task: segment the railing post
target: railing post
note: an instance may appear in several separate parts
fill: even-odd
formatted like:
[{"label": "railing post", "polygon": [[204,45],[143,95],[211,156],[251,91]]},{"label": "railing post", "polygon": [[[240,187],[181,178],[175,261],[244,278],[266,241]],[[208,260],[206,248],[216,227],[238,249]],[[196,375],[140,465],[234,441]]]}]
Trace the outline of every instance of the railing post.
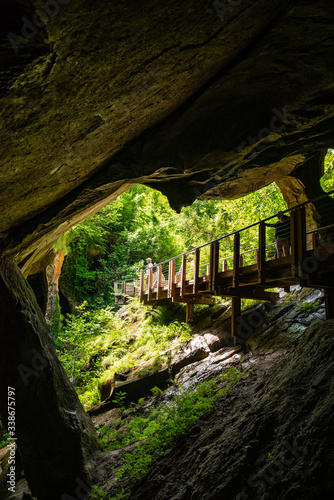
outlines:
[{"label": "railing post", "polygon": [[187,257],[187,255],[185,254],[182,255],[181,274],[180,295],[180,297],[183,297],[185,294],[186,273]]},{"label": "railing post", "polygon": [[294,210],[291,212],[290,223],[291,249],[291,277],[298,277],[298,217],[297,210]]},{"label": "railing post", "polygon": [[233,287],[238,287],[239,285],[239,268],[240,248],[240,233],[236,232],[234,236],[234,242],[233,263]]},{"label": "railing post", "polygon": [[305,257],[306,251],[306,225],[305,206],[303,206],[298,209],[297,219],[298,223],[298,247],[297,245],[298,251],[298,275],[301,279],[303,276],[303,262]]},{"label": "railing post", "polygon": [[213,242],[212,241],[210,248],[210,278],[209,276],[210,290],[211,292],[216,293],[217,291],[218,281],[218,277],[219,255],[219,241],[217,240]]},{"label": "railing post", "polygon": [[175,280],[175,259],[173,259],[169,261],[169,265],[168,284],[168,298],[169,298],[173,299],[174,295],[174,291],[175,287],[174,288]]},{"label": "railing post", "polygon": [[157,288],[156,297],[158,301],[161,297],[161,290],[162,272],[162,266],[160,263],[157,268]]},{"label": "railing post", "polygon": [[152,268],[153,267],[149,268],[148,281],[148,302],[151,302],[152,300],[152,279],[153,275]]},{"label": "railing post", "polygon": [[227,261],[227,259],[223,259],[223,263],[222,270],[224,272],[228,270]]},{"label": "railing post", "polygon": [[265,255],[266,249],[266,230],[265,223],[261,221],[259,225],[259,239],[258,262],[258,282],[261,284],[265,284],[265,271],[266,253]]},{"label": "railing post", "polygon": [[198,285],[199,271],[200,251],[198,247],[195,251],[194,258],[194,277],[193,290],[193,294],[197,294],[198,292]]},{"label": "railing post", "polygon": [[144,300],[144,296],[145,278],[145,271],[142,271],[140,279],[140,302],[143,302]]}]

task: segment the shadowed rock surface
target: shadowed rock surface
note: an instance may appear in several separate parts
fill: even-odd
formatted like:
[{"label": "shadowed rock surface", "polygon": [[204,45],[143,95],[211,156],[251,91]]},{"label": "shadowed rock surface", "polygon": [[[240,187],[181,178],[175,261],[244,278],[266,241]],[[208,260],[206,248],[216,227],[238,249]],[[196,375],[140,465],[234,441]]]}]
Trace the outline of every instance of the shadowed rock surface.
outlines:
[{"label": "shadowed rock surface", "polygon": [[[323,151],[332,145],[334,118],[333,53],[334,43],[333,2],[328,0],[312,3],[308,1],[244,0],[235,7],[219,2],[169,0],[163,4],[151,1],[107,2],[100,0],[50,1],[47,25],[41,28],[37,2],[27,0],[7,1],[1,5],[2,38],[0,54],[1,114],[1,142],[0,201],[2,208],[0,219],[1,245],[4,251],[24,263],[23,270],[27,276],[33,263],[43,257],[54,241],[74,224],[85,219],[134,183],[145,183],[167,194],[173,206],[178,208],[198,197],[215,198],[234,198],[253,191],[273,181],[279,181],[308,162],[318,163]],[[312,167],[309,175],[298,188],[297,202],[308,184],[316,183],[319,171]]]},{"label": "shadowed rock surface", "polygon": [[[289,205],[319,193],[324,151],[333,145],[334,111],[334,6],[332,0],[321,0],[315,3],[305,0],[246,0],[234,3],[235,8],[220,2],[168,0],[162,3],[151,0],[108,1],[102,0],[2,0],[0,10],[1,163],[0,168],[0,253],[20,266],[25,276],[43,273],[50,249],[57,239],[72,226],[84,220],[135,183],[143,183],[166,193],[175,209],[198,198],[234,198],[253,191],[274,181],[278,182]],[[6,384],[17,384],[19,446],[25,471],[31,485],[41,499],[58,495],[62,488],[75,493],[75,478],[86,478],[85,463],[94,447],[91,425],[57,360],[40,310],[31,291],[14,265],[8,261],[2,267],[1,294],[1,415],[6,413]],[[34,352],[46,354],[47,363],[28,391],[17,378],[17,365],[31,364]],[[42,290],[40,303],[43,308],[43,283],[40,279],[34,288]],[[50,491],[50,484],[59,486],[59,491]]]},{"label": "shadowed rock surface", "polygon": [[[17,440],[26,476],[33,493],[40,500],[59,500],[62,494],[73,495],[78,487],[78,481],[83,481],[87,484],[89,476],[88,463],[97,448],[94,430],[89,417],[85,413],[76,393],[56,355],[54,344],[42,313],[38,306],[33,293],[16,266],[7,262],[1,262],[0,273],[0,307],[1,311],[0,334],[1,347],[0,354],[0,414],[2,422],[7,423],[7,419],[15,422],[13,435]],[[12,397],[10,405],[14,410],[14,417],[9,418],[9,402],[8,395]],[[13,391],[8,393],[10,387]]]}]

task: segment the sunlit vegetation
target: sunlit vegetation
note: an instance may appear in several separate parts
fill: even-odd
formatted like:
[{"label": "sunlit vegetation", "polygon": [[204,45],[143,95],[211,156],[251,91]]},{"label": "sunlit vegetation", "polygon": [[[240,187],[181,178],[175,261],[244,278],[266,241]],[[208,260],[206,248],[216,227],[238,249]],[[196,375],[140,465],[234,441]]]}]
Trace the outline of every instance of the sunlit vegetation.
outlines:
[{"label": "sunlit vegetation", "polygon": [[[195,201],[191,206],[183,208],[179,214],[170,208],[166,197],[157,191],[138,184],[123,194],[115,201],[104,208],[90,219],[74,228],[67,233],[62,244],[67,248],[67,257],[64,264],[61,279],[61,285],[65,293],[78,304],[85,300],[92,306],[110,305],[112,298],[114,281],[135,277],[143,267],[146,257],[150,256],[153,262],[160,262],[271,215],[281,209],[285,209],[286,205],[277,186],[273,184],[244,198],[233,201]],[[244,244],[255,245],[258,230],[254,229],[246,234]]]},{"label": "sunlit vegetation", "polygon": [[330,149],[328,152],[325,159],[324,172],[324,174],[320,181],[321,186],[323,190],[327,192],[333,190],[334,188],[334,150]]},{"label": "sunlit vegetation", "polygon": [[[167,320],[166,315],[161,309],[151,310],[140,304],[135,298],[127,307],[122,317],[115,314],[114,308],[109,307],[93,310],[88,309],[85,301],[77,310],[77,314],[68,315],[66,323],[56,341],[59,357],[68,375],[74,384],[81,400],[85,407],[89,408],[98,402],[98,385],[101,381],[112,377],[115,372],[137,365],[144,361],[155,358],[157,367],[165,361],[161,353],[190,338],[191,331],[189,326],[175,318],[171,317]],[[160,324],[159,317],[160,310],[162,318],[167,324]]]}]

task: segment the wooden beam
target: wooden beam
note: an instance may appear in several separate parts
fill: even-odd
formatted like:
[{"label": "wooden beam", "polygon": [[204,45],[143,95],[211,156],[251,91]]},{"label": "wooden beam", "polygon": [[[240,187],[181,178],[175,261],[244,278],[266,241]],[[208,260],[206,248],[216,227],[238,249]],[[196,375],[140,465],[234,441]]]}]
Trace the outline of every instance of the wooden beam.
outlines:
[{"label": "wooden beam", "polygon": [[273,292],[267,292],[260,288],[251,287],[253,288],[240,287],[239,289],[229,288],[222,291],[222,297],[236,297],[248,299],[261,300],[277,300],[279,297],[279,293]]},{"label": "wooden beam", "polygon": [[175,290],[175,259],[172,259],[169,263],[168,285],[168,298],[169,298],[173,299]]},{"label": "wooden beam", "polygon": [[240,249],[240,233],[236,232],[234,236],[234,242],[233,263],[233,279],[232,277],[233,283],[233,287],[238,287],[239,285],[239,269]]},{"label": "wooden beam", "polygon": [[153,277],[152,268],[153,267],[149,268],[148,281],[148,302],[151,302],[152,300],[152,281]]},{"label": "wooden beam", "polygon": [[143,302],[144,300],[144,296],[145,278],[145,271],[142,271],[140,279],[140,302]]},{"label": "wooden beam", "polygon": [[199,295],[195,296],[191,295],[186,295],[188,296],[180,297],[174,297],[173,302],[182,303],[190,303],[197,304],[214,305],[215,301],[214,297],[203,296]]},{"label": "wooden beam", "polygon": [[160,263],[157,267],[157,290],[156,295],[158,301],[161,297],[161,290],[162,272],[162,266]]},{"label": "wooden beam", "polygon": [[219,256],[219,241],[217,240],[213,242],[212,241],[210,248],[210,274],[209,279],[210,287],[210,291],[217,294],[218,278]]},{"label": "wooden beam", "polygon": [[187,324],[191,324],[193,321],[194,304],[192,302],[188,302],[186,306],[186,322]]},{"label": "wooden beam", "polygon": [[228,270],[227,259],[223,259],[222,273],[223,272],[224,272]]},{"label": "wooden beam", "polygon": [[334,319],[334,288],[326,288],[324,289],[325,295],[325,305],[326,315],[326,319]]},{"label": "wooden beam", "polygon": [[305,257],[306,251],[306,223],[305,210],[305,206],[298,208],[297,215],[297,224],[298,230],[297,234],[298,242],[297,246],[298,260],[298,276],[302,279],[303,273],[303,262]]},{"label": "wooden beam", "polygon": [[186,283],[186,273],[187,259],[187,255],[185,254],[182,255],[181,275],[180,294],[181,298],[185,293]]},{"label": "wooden beam", "polygon": [[266,228],[265,223],[261,221],[259,225],[259,247],[257,259],[258,267],[258,281],[260,284],[264,284],[266,276],[265,276],[266,254]]},{"label": "wooden beam", "polygon": [[193,294],[197,294],[198,292],[198,286],[199,270],[200,254],[200,250],[198,247],[195,251],[194,258],[194,277],[193,290]]},{"label": "wooden beam", "polygon": [[290,225],[291,247],[291,276],[297,278],[298,276],[298,219],[297,210],[292,210],[290,218]]}]

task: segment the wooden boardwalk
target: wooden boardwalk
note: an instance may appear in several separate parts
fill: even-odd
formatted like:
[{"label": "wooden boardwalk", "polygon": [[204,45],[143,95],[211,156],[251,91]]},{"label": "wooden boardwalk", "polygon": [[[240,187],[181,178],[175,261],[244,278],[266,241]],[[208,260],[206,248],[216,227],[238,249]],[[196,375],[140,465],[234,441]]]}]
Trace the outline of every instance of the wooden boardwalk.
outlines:
[{"label": "wooden boardwalk", "polygon": [[[238,322],[241,314],[241,299],[276,300],[280,295],[271,289],[284,288],[287,292],[293,284],[315,288],[325,288],[326,318],[334,318],[334,200],[328,196],[334,193],[333,191],[323,196],[285,211],[290,218],[290,254],[284,257],[276,258],[273,230],[266,225],[276,221],[277,214],[269,218],[233,232],[183,254],[155,265],[142,273],[140,281],[140,300],[147,305],[165,305],[170,302],[181,302],[187,304],[187,322],[192,323],[194,304],[214,304],[216,296],[232,297],[232,335],[236,338]],[[317,207],[321,207],[321,224],[316,219]],[[269,230],[271,242],[267,244]]]}]

